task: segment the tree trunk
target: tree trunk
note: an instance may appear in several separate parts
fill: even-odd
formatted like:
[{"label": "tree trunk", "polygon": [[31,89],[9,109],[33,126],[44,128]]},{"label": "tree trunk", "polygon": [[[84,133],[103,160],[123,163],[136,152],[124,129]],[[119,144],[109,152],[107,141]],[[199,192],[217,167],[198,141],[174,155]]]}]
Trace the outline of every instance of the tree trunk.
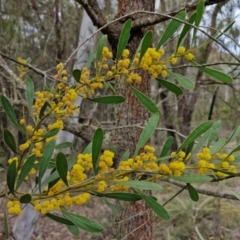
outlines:
[{"label": "tree trunk", "polygon": [[[147,205],[142,200],[134,203],[121,204],[121,217],[118,223],[118,234],[117,239],[138,239],[147,240],[152,239],[152,214]],[[123,79],[116,83],[116,91],[119,95],[123,95],[126,99],[123,104],[119,104],[116,108],[115,117],[116,115],[115,127],[126,126],[134,124],[138,124],[144,126],[149,117],[149,113],[147,109],[143,107],[133,94],[129,86],[124,79]],[[115,167],[118,165],[121,156],[128,148],[132,154],[133,154],[140,135],[142,130],[138,128],[127,128],[116,129],[112,134],[112,142],[116,149]],[[132,0],[134,1],[119,0],[118,13],[118,17],[122,16],[137,10],[154,11],[155,1],[143,0],[144,1]],[[142,38],[148,29],[144,28],[140,29],[136,29],[131,32],[130,40],[127,47],[130,51],[132,57],[134,55]],[[147,95],[150,95],[150,77],[146,72],[140,71],[137,73],[140,74],[142,78],[142,82],[139,84],[133,84],[138,90]],[[131,18],[142,17],[138,14]],[[112,44],[113,52],[116,47]]]}]

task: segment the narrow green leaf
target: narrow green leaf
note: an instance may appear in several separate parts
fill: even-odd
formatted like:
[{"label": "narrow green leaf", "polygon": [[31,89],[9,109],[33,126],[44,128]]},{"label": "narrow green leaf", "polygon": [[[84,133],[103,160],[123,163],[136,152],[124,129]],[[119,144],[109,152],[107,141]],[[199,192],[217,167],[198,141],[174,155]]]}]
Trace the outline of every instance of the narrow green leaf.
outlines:
[{"label": "narrow green leaf", "polygon": [[56,142],[53,138],[45,147],[43,151],[43,155],[40,161],[39,171],[38,176],[39,186],[39,190],[41,193],[41,180],[44,174],[47,169],[52,156],[54,151],[55,143]]},{"label": "narrow green leaf", "polygon": [[131,89],[136,97],[146,109],[148,109],[150,112],[155,113],[161,114],[159,109],[155,103],[148,97],[141,92],[136,89],[135,88],[131,86]]},{"label": "narrow green leaf", "polygon": [[45,102],[40,111],[39,115],[39,119],[42,119],[44,115],[47,108],[48,107],[50,107],[48,102]]},{"label": "narrow green leaf", "polygon": [[4,130],[4,135],[3,133],[4,137],[4,140],[7,146],[15,153],[17,153],[16,145],[14,136],[12,134],[9,130],[5,129]]},{"label": "narrow green leaf", "polygon": [[33,115],[33,111],[31,110],[33,110],[32,105],[33,107],[34,93],[34,85],[32,80],[30,80],[32,79],[28,77],[26,80],[26,97],[29,111],[31,114],[32,115]]},{"label": "narrow green leaf", "polygon": [[[195,19],[195,24],[193,24],[197,27],[198,27],[202,19],[203,14],[204,10],[204,2],[203,0],[199,0],[196,11],[197,15]],[[196,36],[197,29],[195,27],[194,30],[192,41],[192,45],[194,43]]]},{"label": "narrow green leaf", "polygon": [[213,121],[207,121],[201,124],[192,131],[179,148],[177,152],[177,153],[194,141],[205,132],[213,125]]},{"label": "narrow green leaf", "polygon": [[199,199],[199,195],[197,191],[191,184],[187,184],[187,188],[191,199],[194,201],[198,201]]},{"label": "narrow green leaf", "polygon": [[192,151],[194,144],[194,142],[191,143],[187,146],[185,151],[186,155],[185,158],[187,158],[188,154]]},{"label": "narrow green leaf", "polygon": [[73,227],[74,223],[69,220],[65,218],[63,218],[59,216],[48,213],[44,215],[55,221],[59,223],[67,225],[72,225]]},{"label": "narrow green leaf", "polygon": [[154,113],[150,118],[144,128],[139,138],[139,140],[136,146],[135,153],[134,152],[134,157],[138,154],[139,150],[143,147],[152,135],[159,121],[160,116],[159,113]]},{"label": "narrow green leaf", "polygon": [[94,192],[94,194],[100,197],[103,197],[115,199],[123,201],[137,201],[142,199],[142,198],[139,194],[129,193],[123,193],[119,192],[113,193],[106,193]]},{"label": "narrow green leaf", "polygon": [[26,204],[31,202],[32,198],[33,197],[29,194],[26,194],[21,196],[19,202],[20,200],[20,203]]},{"label": "narrow green leaf", "polygon": [[6,114],[10,121],[14,124],[16,128],[23,132],[24,132],[24,131],[23,127],[19,124],[17,119],[13,108],[11,104],[7,98],[5,96],[1,95],[0,99],[1,99],[2,106]]},{"label": "narrow green leaf", "polygon": [[150,197],[144,194],[141,194],[141,195],[143,199],[147,204],[157,215],[166,220],[169,220],[170,218],[169,214],[168,213],[162,205],[161,205],[156,201]]},{"label": "narrow green leaf", "polygon": [[176,85],[168,81],[160,79],[161,78],[156,78],[157,81],[167,89],[172,92],[176,94],[177,95],[182,95],[183,93],[182,89],[180,88]]},{"label": "narrow green leaf", "polygon": [[132,22],[131,18],[130,20],[129,18],[125,23],[121,32],[118,43],[117,49],[116,60],[118,61],[120,59],[124,49],[125,49],[126,46],[130,37],[130,33]]},{"label": "narrow green leaf", "polygon": [[98,171],[98,158],[101,152],[102,145],[103,141],[104,133],[103,135],[103,130],[100,128],[98,128],[95,132],[93,137],[92,146],[92,162],[95,175],[97,175]]},{"label": "narrow green leaf", "polygon": [[[157,50],[170,38],[171,38],[174,33],[176,33],[177,29],[182,25],[182,23],[176,20],[174,20],[172,19],[169,24],[166,28],[163,34],[158,43],[156,48]],[[175,16],[174,17],[181,20],[184,20],[186,16],[186,12],[185,11],[181,11],[183,12],[180,12]]]},{"label": "narrow green leaf", "polygon": [[85,149],[84,148],[83,154],[88,154],[92,153],[92,142],[90,142]]},{"label": "narrow green leaf", "polygon": [[107,104],[116,104],[123,103],[125,100],[126,99],[122,96],[105,96],[101,97],[93,98],[88,98],[86,99],[92,102]]},{"label": "narrow green leaf", "polygon": [[224,147],[226,143],[226,139],[224,138],[222,138],[218,140],[210,149],[210,154],[212,155],[218,152]]},{"label": "narrow green leaf", "polygon": [[195,65],[203,72],[207,75],[215,79],[224,83],[232,83],[233,80],[232,77],[222,72],[212,68],[208,67],[202,67],[197,65],[199,64],[194,61],[190,61]]},{"label": "narrow green leaf", "polygon": [[96,55],[96,61],[99,61],[102,54],[103,47],[106,45],[107,39],[107,35],[103,35],[98,42],[97,50]]},{"label": "narrow green leaf", "polygon": [[211,131],[209,137],[207,146],[210,146],[211,142],[215,139],[221,127],[221,122],[219,119],[218,121],[214,123],[212,129],[211,127]]},{"label": "narrow green leaf", "polygon": [[[210,168],[211,169],[215,172],[220,172],[225,174],[229,176],[233,176],[233,177],[237,176],[237,173],[230,172],[225,170],[218,169]],[[220,178],[226,178],[224,177],[217,177]]]},{"label": "narrow green leaf", "polygon": [[181,182],[188,183],[204,183],[212,181],[213,179],[212,177],[205,175],[184,175],[180,176],[170,176],[171,179]]},{"label": "narrow green leaf", "polygon": [[238,146],[230,152],[224,160],[228,158],[229,156],[238,151],[240,151],[240,145]]},{"label": "narrow green leaf", "polygon": [[75,237],[79,237],[80,236],[80,232],[78,227],[74,225],[66,225],[70,233],[71,232]]},{"label": "narrow green leaf", "polygon": [[240,195],[231,189],[230,187],[226,186],[227,185],[223,183],[225,182],[220,181],[222,182],[219,182],[224,188],[228,190],[228,192],[229,192],[239,200],[240,200]]},{"label": "narrow green leaf", "polygon": [[113,181],[113,182],[118,184],[120,185],[124,185],[128,186],[132,188],[143,190],[159,190],[163,188],[158,184],[153,182],[141,181],[135,180],[131,180],[129,181]]},{"label": "narrow green leaf", "polygon": [[231,29],[231,28],[235,22],[236,21],[233,21],[228,25],[227,26],[223,31],[222,30],[220,34],[216,36],[216,39],[220,38],[220,37],[230,29]]},{"label": "narrow green leaf", "polygon": [[90,68],[91,64],[96,57],[96,50],[92,52],[89,56],[87,61],[85,65],[85,67]]},{"label": "narrow green leaf", "polygon": [[79,83],[80,82],[81,74],[81,70],[79,69],[75,69],[72,71],[72,75],[75,80],[75,81]]},{"label": "narrow green leaf", "polygon": [[52,137],[57,135],[59,131],[59,128],[56,128],[52,129],[46,133],[42,135],[40,136],[45,139],[48,138]]},{"label": "narrow green leaf", "polygon": [[6,239],[9,239],[9,228],[8,224],[7,211],[8,210],[4,209],[4,231]]},{"label": "narrow green leaf", "polygon": [[36,156],[34,154],[30,156],[26,161],[22,167],[19,175],[18,178],[16,186],[16,190],[18,189],[21,184],[25,179],[28,175],[32,168],[33,168]]},{"label": "narrow green leaf", "polygon": [[197,153],[202,147],[204,143],[208,138],[210,134],[211,130],[212,129],[210,129],[206,131],[202,136],[196,145],[192,152],[192,154]]},{"label": "narrow green leaf", "polygon": [[194,89],[195,85],[192,81],[184,76],[177,73],[175,73],[167,69],[166,70],[170,76],[178,82],[180,86],[188,90],[190,90]]},{"label": "narrow green leaf", "polygon": [[120,217],[121,215],[121,213],[118,207],[114,205],[107,200],[108,199],[104,197],[104,201],[109,208],[110,208],[113,213],[115,217]]},{"label": "narrow green leaf", "polygon": [[237,139],[235,138],[239,135],[240,131],[240,125],[236,126],[228,140],[227,139],[226,144],[229,143],[229,142],[235,140],[233,139]]},{"label": "narrow green leaf", "polygon": [[120,161],[120,162],[128,159],[130,155],[130,151],[128,148],[125,153],[121,156]]},{"label": "narrow green leaf", "polygon": [[152,41],[153,33],[151,30],[147,32],[144,36],[141,42],[141,47],[140,51],[139,64],[140,64],[142,58],[145,54],[147,50],[150,46]]},{"label": "narrow green leaf", "polygon": [[72,145],[72,142],[64,142],[62,143],[61,143],[55,146],[55,149],[59,150],[72,147],[73,143]]},{"label": "narrow green leaf", "polygon": [[82,216],[72,213],[68,212],[67,210],[62,207],[61,206],[61,210],[64,217],[68,219],[72,222],[77,226],[82,229],[89,232],[99,232],[103,231],[103,227],[98,223],[92,220]]},{"label": "narrow green leaf", "polygon": [[[182,42],[183,40],[186,36],[191,28],[191,26],[186,24],[185,24],[180,35],[178,39],[178,41],[176,49],[178,49],[178,48]],[[190,17],[188,21],[188,23],[193,24],[196,18],[197,14],[195,11]]]},{"label": "narrow green leaf", "polygon": [[13,160],[8,169],[7,174],[7,185],[9,189],[9,190],[13,195],[14,193],[14,187],[17,174],[16,164],[16,160]]},{"label": "narrow green leaf", "polygon": [[56,161],[56,168],[60,177],[64,183],[68,186],[67,174],[68,170],[68,166],[67,159],[64,153],[60,152],[57,154]]},{"label": "narrow green leaf", "polygon": [[164,157],[168,154],[171,149],[173,142],[173,137],[171,136],[167,138],[163,146],[160,156],[161,157],[159,158]]}]

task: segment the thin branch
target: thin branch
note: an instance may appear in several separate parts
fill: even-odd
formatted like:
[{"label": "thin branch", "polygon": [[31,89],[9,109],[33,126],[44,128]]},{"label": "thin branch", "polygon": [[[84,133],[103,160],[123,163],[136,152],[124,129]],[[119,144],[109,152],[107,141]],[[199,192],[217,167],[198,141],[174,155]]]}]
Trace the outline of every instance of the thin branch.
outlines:
[{"label": "thin branch", "polygon": [[[238,200],[239,202],[239,199],[233,195],[225,193],[221,193],[215,192],[209,190],[197,188],[195,186],[195,190],[196,189],[198,193],[210,196],[212,197],[216,197],[225,199]],[[165,180],[161,180],[177,186],[182,188],[186,186],[186,184],[184,184],[171,180],[163,179]]]},{"label": "thin branch", "polygon": [[[157,15],[158,16],[150,17],[152,18],[146,17],[137,19],[133,21],[132,27],[135,28],[139,28],[157,24],[158,23],[165,21],[174,16],[180,12],[186,10],[184,11],[189,12],[195,10],[198,4],[198,1],[193,2],[195,3],[189,4],[185,4],[187,5],[183,8],[178,8],[180,9],[170,11],[168,14],[161,14],[153,13]],[[205,6],[207,6],[219,3],[224,1],[226,0],[206,0],[205,2]],[[146,11],[145,13],[147,13]]]}]

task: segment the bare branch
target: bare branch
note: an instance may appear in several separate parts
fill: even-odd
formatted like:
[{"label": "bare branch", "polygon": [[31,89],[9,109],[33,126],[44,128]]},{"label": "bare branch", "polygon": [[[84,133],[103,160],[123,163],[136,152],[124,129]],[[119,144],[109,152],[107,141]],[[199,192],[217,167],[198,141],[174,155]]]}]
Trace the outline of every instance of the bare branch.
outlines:
[{"label": "bare branch", "polygon": [[[170,11],[169,13],[165,14],[159,14],[158,16],[154,16],[150,18],[148,17],[146,17],[134,20],[133,23],[132,27],[135,28],[139,28],[157,24],[158,23],[168,20],[169,18],[174,16],[180,12],[186,10],[184,11],[189,12],[195,10],[197,6],[198,2],[199,1],[195,1],[195,2],[191,4],[187,3],[185,7]],[[205,6],[216,4],[222,2],[226,0],[206,0],[205,2]]]}]

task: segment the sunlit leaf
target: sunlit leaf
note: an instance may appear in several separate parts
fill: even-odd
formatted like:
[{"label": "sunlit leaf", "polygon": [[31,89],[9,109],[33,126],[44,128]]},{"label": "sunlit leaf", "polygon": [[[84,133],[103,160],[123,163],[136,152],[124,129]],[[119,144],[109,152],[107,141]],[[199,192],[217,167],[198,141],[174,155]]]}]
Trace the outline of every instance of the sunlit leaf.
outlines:
[{"label": "sunlit leaf", "polygon": [[134,153],[134,157],[138,154],[139,150],[143,147],[152,135],[159,121],[160,116],[159,113],[154,113],[150,118],[144,128],[139,138],[139,140],[136,146],[135,152]]},{"label": "sunlit leaf", "polygon": [[55,146],[55,149],[59,150],[72,147],[73,143],[72,145],[72,142],[64,142],[62,143],[61,143]]},{"label": "sunlit leaf", "polygon": [[66,225],[68,229],[75,237],[79,237],[80,236],[80,232],[78,227],[74,225]]},{"label": "sunlit leaf", "polygon": [[202,67],[197,65],[199,64],[193,61],[190,61],[195,65],[203,72],[209,76],[215,79],[224,83],[232,83],[233,80],[232,77],[222,72],[212,68],[208,67]]},{"label": "sunlit leaf", "polygon": [[45,138],[49,138],[57,135],[60,129],[59,128],[56,128],[52,129],[46,133],[42,135],[40,136],[45,139]]},{"label": "sunlit leaf", "polygon": [[107,35],[103,35],[98,42],[97,50],[96,55],[96,61],[99,61],[102,54],[103,47],[106,45],[107,39]]},{"label": "sunlit leaf", "polygon": [[[191,28],[191,26],[187,24],[185,24],[180,35],[178,39],[178,41],[176,49],[178,49],[178,48],[182,42],[183,40],[186,36]],[[195,11],[190,17],[188,21],[188,23],[193,24],[196,18],[197,14]]]},{"label": "sunlit leaf", "polygon": [[178,82],[180,86],[188,90],[190,90],[194,89],[195,85],[192,81],[184,76],[177,73],[175,73],[167,69],[166,70],[170,76]]},{"label": "sunlit leaf", "polygon": [[204,143],[208,138],[210,134],[211,130],[210,128],[209,130],[208,130],[203,134],[193,150],[192,153],[193,154],[199,151],[202,147]]},{"label": "sunlit leaf", "polygon": [[133,87],[131,85],[131,89],[136,97],[146,109],[147,109],[151,112],[153,113],[157,113],[161,114],[159,109],[155,103],[148,97],[144,94]]},{"label": "sunlit leaf", "polygon": [[32,79],[28,77],[26,80],[26,96],[28,107],[28,109],[32,116],[33,114],[33,110],[32,105],[33,107],[34,93],[34,85],[32,80],[30,80]]},{"label": "sunlit leaf", "polygon": [[121,156],[120,161],[120,162],[128,159],[130,155],[130,151],[128,148],[125,153]]},{"label": "sunlit leaf", "polygon": [[183,93],[182,89],[180,88],[176,85],[168,81],[160,79],[161,78],[156,78],[157,81],[167,89],[172,92],[176,94],[177,95],[182,95]]},{"label": "sunlit leaf", "polygon": [[208,146],[210,146],[211,142],[215,139],[221,127],[221,122],[219,119],[218,121],[214,123],[211,129],[211,130],[208,141]]},{"label": "sunlit leaf", "polygon": [[171,179],[181,182],[188,183],[204,183],[212,181],[213,179],[212,177],[205,175],[184,175],[180,176],[170,176]]},{"label": "sunlit leaf", "polygon": [[62,224],[69,225],[74,225],[74,223],[69,220],[65,218],[63,218],[59,216],[48,213],[44,215],[55,221]]},{"label": "sunlit leaf", "polygon": [[170,218],[169,214],[168,213],[163,206],[162,206],[156,201],[150,197],[144,194],[141,194],[141,195],[143,199],[147,204],[157,215],[166,220],[169,220]]},{"label": "sunlit leaf", "polygon": [[82,216],[72,213],[68,212],[65,208],[61,207],[61,210],[64,217],[68,219],[72,222],[77,226],[82,229],[89,232],[99,232],[103,231],[103,226],[98,223],[92,220]]},{"label": "sunlit leaf", "polygon": [[236,138],[240,133],[240,125],[239,125],[237,126],[236,126],[231,135],[226,142],[226,144],[229,143],[229,142],[235,140],[233,139],[237,139]]},{"label": "sunlit leaf", "polygon": [[91,64],[96,57],[96,50],[92,52],[89,56],[85,65],[86,68],[90,68]]},{"label": "sunlit leaf", "polygon": [[217,142],[212,145],[214,146],[211,146],[210,150],[210,154],[212,155],[218,152],[224,147],[226,143],[226,139],[224,138],[222,138],[217,141]]},{"label": "sunlit leaf", "polygon": [[119,39],[117,49],[116,60],[119,60],[121,58],[123,51],[125,48],[128,42],[130,37],[130,33],[132,22],[131,18],[130,20],[129,18],[125,23],[122,29]]},{"label": "sunlit leaf", "polygon": [[108,201],[107,198],[104,198],[104,200],[106,204],[111,210],[113,213],[115,217],[120,217],[121,215],[121,213],[118,207]]},{"label": "sunlit leaf", "polygon": [[153,182],[142,181],[136,180],[131,180],[129,181],[113,181],[113,182],[121,185],[125,185],[130,187],[133,188],[143,190],[159,190],[163,188],[158,184]]},{"label": "sunlit leaf", "polygon": [[207,121],[201,124],[192,131],[189,135],[184,141],[180,147],[179,147],[177,152],[181,151],[184,148],[194,141],[205,132],[213,125],[213,121]]},{"label": "sunlit leaf", "polygon": [[[156,50],[158,50],[169,38],[173,36],[173,35],[178,29],[182,24],[181,22],[172,19],[169,24],[166,28],[164,32],[157,45]],[[175,16],[174,17],[181,20],[184,20],[186,16],[186,12],[185,11],[181,11]]]}]

